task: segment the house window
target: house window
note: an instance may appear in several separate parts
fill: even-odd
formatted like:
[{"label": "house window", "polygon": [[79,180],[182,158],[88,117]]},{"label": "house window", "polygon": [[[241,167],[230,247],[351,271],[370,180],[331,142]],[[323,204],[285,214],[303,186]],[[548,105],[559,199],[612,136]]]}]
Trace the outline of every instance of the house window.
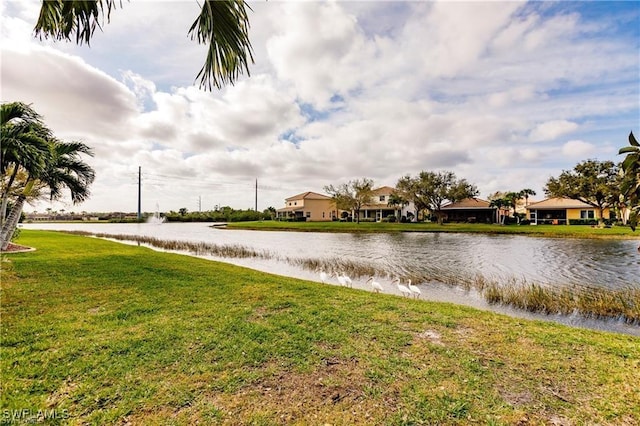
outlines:
[{"label": "house window", "polygon": [[325,212],[322,212],[322,217],[324,220],[325,216]]},{"label": "house window", "polygon": [[583,219],[594,219],[595,217],[595,211],[593,210],[581,210],[580,213],[580,218]]},{"label": "house window", "polygon": [[306,217],[309,218],[311,217],[311,212],[305,212]]},{"label": "house window", "polygon": [[384,202],[385,200],[385,195],[380,195],[379,200],[381,201],[379,202]]}]

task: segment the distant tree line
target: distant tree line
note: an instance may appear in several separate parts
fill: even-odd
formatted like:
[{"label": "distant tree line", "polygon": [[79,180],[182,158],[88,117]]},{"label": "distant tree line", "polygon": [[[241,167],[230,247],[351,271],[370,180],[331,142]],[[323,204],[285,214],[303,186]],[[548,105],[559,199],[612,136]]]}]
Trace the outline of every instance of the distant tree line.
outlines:
[{"label": "distant tree line", "polygon": [[187,208],[181,208],[177,211],[170,211],[164,215],[166,221],[171,222],[238,222],[247,221],[272,220],[275,216],[276,211],[274,207],[270,207],[261,212],[250,209],[245,210],[231,208],[233,207],[226,206],[207,211],[189,212]]}]

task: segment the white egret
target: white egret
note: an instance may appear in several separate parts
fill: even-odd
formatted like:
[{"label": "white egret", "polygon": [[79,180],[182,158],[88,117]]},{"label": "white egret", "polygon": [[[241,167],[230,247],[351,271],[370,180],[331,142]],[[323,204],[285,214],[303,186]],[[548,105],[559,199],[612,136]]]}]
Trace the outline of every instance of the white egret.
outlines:
[{"label": "white egret", "polygon": [[383,291],[383,288],[379,282],[375,281],[373,276],[371,276],[367,281],[367,283],[371,283],[372,288],[374,292],[379,293]]},{"label": "white egret", "polygon": [[336,271],[335,276],[341,286],[347,286],[347,283],[343,276],[339,274]]},{"label": "white egret", "polygon": [[421,290],[415,285],[413,285],[411,279],[408,279],[408,287],[412,294],[416,298],[420,298],[421,294]]},{"label": "white egret", "polygon": [[320,274],[320,279],[322,283],[326,283],[326,282],[328,278],[328,274],[323,270],[321,270],[319,276]]},{"label": "white egret", "polygon": [[411,290],[406,286],[402,284],[401,285],[401,280],[400,278],[396,278],[392,281],[396,283],[398,289],[402,294],[403,296],[407,296],[407,297],[411,294]]},{"label": "white egret", "polygon": [[352,288],[353,287],[353,283],[351,278],[349,276],[348,277],[344,271],[342,273],[342,277],[345,283],[345,286]]}]

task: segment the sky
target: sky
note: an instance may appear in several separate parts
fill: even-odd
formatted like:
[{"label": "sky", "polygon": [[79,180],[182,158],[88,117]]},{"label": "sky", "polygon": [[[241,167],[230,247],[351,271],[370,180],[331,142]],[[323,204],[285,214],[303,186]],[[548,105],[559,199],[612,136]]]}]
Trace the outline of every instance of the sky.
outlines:
[{"label": "sky", "polygon": [[222,205],[244,210],[255,207],[257,179],[257,210],[285,207],[285,198],[308,191],[324,193],[324,187],[364,178],[373,179],[375,187],[392,186],[404,175],[416,176],[422,171],[450,171],[476,185],[483,199],[496,191],[534,190],[541,201],[546,181],[586,159],[621,161],[618,150],[627,144],[628,132],[640,133],[640,1],[547,2],[491,1],[262,1],[250,2],[250,36],[255,61],[235,85],[212,91],[200,90],[195,77],[205,61],[205,48],[186,35],[199,10],[197,1],[124,1],[93,37],[90,46],[33,37],[40,1],[4,1],[0,3],[0,97],[3,102],[21,101],[32,105],[59,139],[84,141],[95,153],[85,160],[97,171],[89,200],[74,206],[67,195],[60,202],[40,201],[24,211],[65,210],[79,212],[137,211],[139,169],[143,211],[206,211]]}]

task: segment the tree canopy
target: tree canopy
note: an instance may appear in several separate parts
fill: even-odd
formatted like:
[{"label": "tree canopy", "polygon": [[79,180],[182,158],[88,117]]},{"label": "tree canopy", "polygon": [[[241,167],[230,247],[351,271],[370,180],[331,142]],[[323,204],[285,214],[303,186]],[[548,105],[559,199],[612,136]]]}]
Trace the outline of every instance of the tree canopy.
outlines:
[{"label": "tree canopy", "polygon": [[469,183],[464,179],[458,179],[453,172],[449,171],[439,172],[421,171],[416,178],[407,175],[399,179],[396,185],[396,189],[399,193],[400,197],[413,202],[417,211],[428,210],[434,211],[440,224],[443,221],[442,208],[446,203],[459,201],[471,197],[477,196],[479,192],[475,186]]},{"label": "tree canopy", "polygon": [[600,218],[602,222],[604,209],[614,205],[619,196],[619,184],[618,167],[611,161],[585,160],[576,165],[573,170],[565,170],[557,177],[550,177],[543,191],[550,197],[564,197],[580,201],[599,209]]},{"label": "tree canopy", "polygon": [[353,180],[336,186],[331,185],[325,186],[324,190],[332,197],[337,209],[344,210],[353,210],[358,224],[360,220],[360,211],[364,205],[371,204],[373,195],[373,187],[374,181],[367,178]]}]

